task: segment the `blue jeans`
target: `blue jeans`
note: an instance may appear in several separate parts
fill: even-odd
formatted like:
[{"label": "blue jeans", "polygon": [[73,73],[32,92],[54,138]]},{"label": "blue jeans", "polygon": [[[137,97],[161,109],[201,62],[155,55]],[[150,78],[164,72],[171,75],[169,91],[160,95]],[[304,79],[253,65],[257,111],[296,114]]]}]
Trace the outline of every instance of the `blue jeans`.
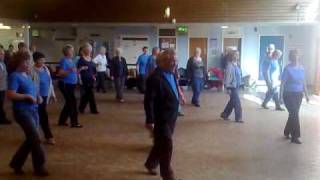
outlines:
[{"label": "blue jeans", "polygon": [[242,120],[242,110],[241,103],[239,95],[238,88],[228,88],[230,89],[227,89],[231,91],[230,95],[230,99],[223,112],[222,115],[224,118],[228,118],[231,114],[234,108],[235,116],[235,120],[238,121]]},{"label": "blue jeans", "polygon": [[199,100],[201,92],[203,85],[203,78],[193,78],[192,81],[192,88],[193,92],[192,103],[195,104],[199,104]]},{"label": "blue jeans", "polygon": [[14,110],[14,116],[16,121],[24,131],[26,139],[22,145],[20,147],[14,156],[10,164],[11,168],[21,169],[25,162],[30,152],[32,153],[32,156],[33,166],[35,170],[39,170],[39,169],[43,168],[44,164],[45,164],[46,158],[44,150],[41,144],[39,128],[39,120],[38,113],[37,109],[31,110],[19,109],[21,110]]}]

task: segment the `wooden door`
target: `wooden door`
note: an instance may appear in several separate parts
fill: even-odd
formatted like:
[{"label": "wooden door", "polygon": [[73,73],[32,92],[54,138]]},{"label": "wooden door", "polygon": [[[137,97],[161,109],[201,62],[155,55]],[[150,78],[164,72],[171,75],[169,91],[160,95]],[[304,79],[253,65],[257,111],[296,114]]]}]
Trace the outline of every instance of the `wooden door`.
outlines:
[{"label": "wooden door", "polygon": [[208,39],[206,38],[190,38],[189,47],[189,57],[195,56],[194,55],[195,50],[197,47],[201,48],[202,51],[201,56],[206,67],[207,69],[207,47]]},{"label": "wooden door", "polygon": [[223,47],[224,45],[224,53],[226,53],[227,49],[238,50],[239,52],[239,57],[240,59],[239,60],[241,65],[241,51],[242,39],[240,38],[224,38]]}]

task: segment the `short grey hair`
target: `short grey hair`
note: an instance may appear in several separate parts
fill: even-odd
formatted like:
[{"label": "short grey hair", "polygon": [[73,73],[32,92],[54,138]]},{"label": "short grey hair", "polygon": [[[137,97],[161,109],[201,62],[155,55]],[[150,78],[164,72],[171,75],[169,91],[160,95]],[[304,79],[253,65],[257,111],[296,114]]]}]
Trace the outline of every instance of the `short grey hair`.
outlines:
[{"label": "short grey hair", "polygon": [[68,51],[68,50],[73,49],[75,48],[70,44],[66,44],[65,46],[64,44],[62,51],[64,55],[66,55]]},{"label": "short grey hair", "polygon": [[91,44],[89,43],[85,43],[81,46],[82,49],[86,49],[89,48],[92,52],[92,48],[93,48]]},{"label": "short grey hair", "polygon": [[280,58],[281,58],[283,54],[281,50],[278,49],[274,51],[273,54],[275,54]]},{"label": "short grey hair", "polygon": [[123,50],[121,47],[119,47],[115,49],[115,52],[121,54],[122,54]]}]

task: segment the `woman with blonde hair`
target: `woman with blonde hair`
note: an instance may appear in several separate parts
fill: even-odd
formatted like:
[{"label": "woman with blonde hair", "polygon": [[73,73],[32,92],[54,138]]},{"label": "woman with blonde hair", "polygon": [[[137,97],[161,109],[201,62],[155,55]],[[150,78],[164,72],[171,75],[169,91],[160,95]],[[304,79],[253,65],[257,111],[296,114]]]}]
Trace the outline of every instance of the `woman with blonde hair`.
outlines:
[{"label": "woman with blonde hair", "polygon": [[96,79],[95,77],[96,73],[96,66],[92,61],[91,56],[92,50],[92,46],[88,43],[87,43],[82,46],[82,55],[79,60],[77,66],[80,75],[81,95],[80,101],[79,110],[80,113],[84,113],[86,107],[89,102],[90,106],[90,110],[92,114],[98,114],[97,106],[96,104],[94,92],[93,90]]},{"label": "woman with blonde hair", "polygon": [[291,134],[291,142],[297,144],[301,144],[300,137],[300,133],[299,112],[302,101],[304,94],[308,103],[310,98],[308,96],[305,76],[305,72],[304,68],[300,65],[299,60],[299,54],[298,50],[291,50],[289,54],[289,60],[290,62],[284,69],[281,80],[281,91],[280,95],[281,99],[283,98],[284,103],[289,113],[289,116],[284,130],[284,134],[286,138],[290,139]]},{"label": "woman with blonde hair", "polygon": [[69,117],[70,117],[71,123],[71,127],[74,128],[82,128],[83,126],[79,124],[78,119],[77,105],[77,101],[75,96],[75,92],[77,81],[78,83],[77,73],[77,69],[75,64],[73,60],[74,50],[73,46],[69,44],[68,44],[63,47],[63,53],[64,57],[60,60],[58,75],[60,77],[59,84],[59,88],[65,100],[65,104],[61,112],[59,119],[59,126],[65,126],[69,125],[66,122]]},{"label": "woman with blonde hair", "polygon": [[40,136],[39,127],[38,104],[42,104],[42,99],[38,92],[37,85],[33,81],[30,75],[29,75],[32,67],[31,62],[31,58],[29,53],[25,51],[20,51],[14,54],[10,62],[11,72],[9,80],[9,85],[7,93],[8,97],[13,101],[13,113],[16,121],[24,131],[26,138],[24,142],[19,149],[15,154],[10,163],[10,167],[13,169],[16,174],[25,174],[22,168],[25,163],[30,152],[32,155],[32,159],[35,175],[40,176],[48,176],[49,174],[46,168],[46,158],[45,151],[42,146]]},{"label": "woman with blonde hair", "polygon": [[192,104],[197,107],[200,107],[200,101],[199,103],[200,94],[204,84],[204,80],[207,78],[207,74],[206,70],[205,65],[201,57],[201,50],[200,48],[196,48],[195,51],[194,56],[192,57],[188,60],[187,69],[187,74],[188,78],[191,83],[192,89],[193,91]]}]

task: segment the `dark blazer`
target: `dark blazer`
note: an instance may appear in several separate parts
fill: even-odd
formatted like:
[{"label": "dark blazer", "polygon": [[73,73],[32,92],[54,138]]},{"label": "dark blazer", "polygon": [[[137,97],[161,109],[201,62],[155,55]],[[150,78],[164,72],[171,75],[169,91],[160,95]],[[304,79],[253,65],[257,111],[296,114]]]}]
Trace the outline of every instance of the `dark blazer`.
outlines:
[{"label": "dark blazer", "polygon": [[154,122],[154,137],[161,137],[165,136],[171,138],[174,131],[175,125],[177,118],[179,105],[179,101],[166,78],[165,79],[162,69],[156,68],[154,72],[150,74],[150,75],[147,79],[146,92],[145,94],[144,105],[146,116],[146,123],[150,124]]},{"label": "dark blazer", "polygon": [[112,58],[109,65],[110,67],[110,71],[111,77],[112,75],[115,79],[116,78],[120,77],[120,69],[121,67],[123,71],[123,73],[121,77],[127,77],[128,73],[128,70],[126,60],[124,57],[121,57],[121,61],[119,61],[119,57],[117,56],[116,56]]}]

